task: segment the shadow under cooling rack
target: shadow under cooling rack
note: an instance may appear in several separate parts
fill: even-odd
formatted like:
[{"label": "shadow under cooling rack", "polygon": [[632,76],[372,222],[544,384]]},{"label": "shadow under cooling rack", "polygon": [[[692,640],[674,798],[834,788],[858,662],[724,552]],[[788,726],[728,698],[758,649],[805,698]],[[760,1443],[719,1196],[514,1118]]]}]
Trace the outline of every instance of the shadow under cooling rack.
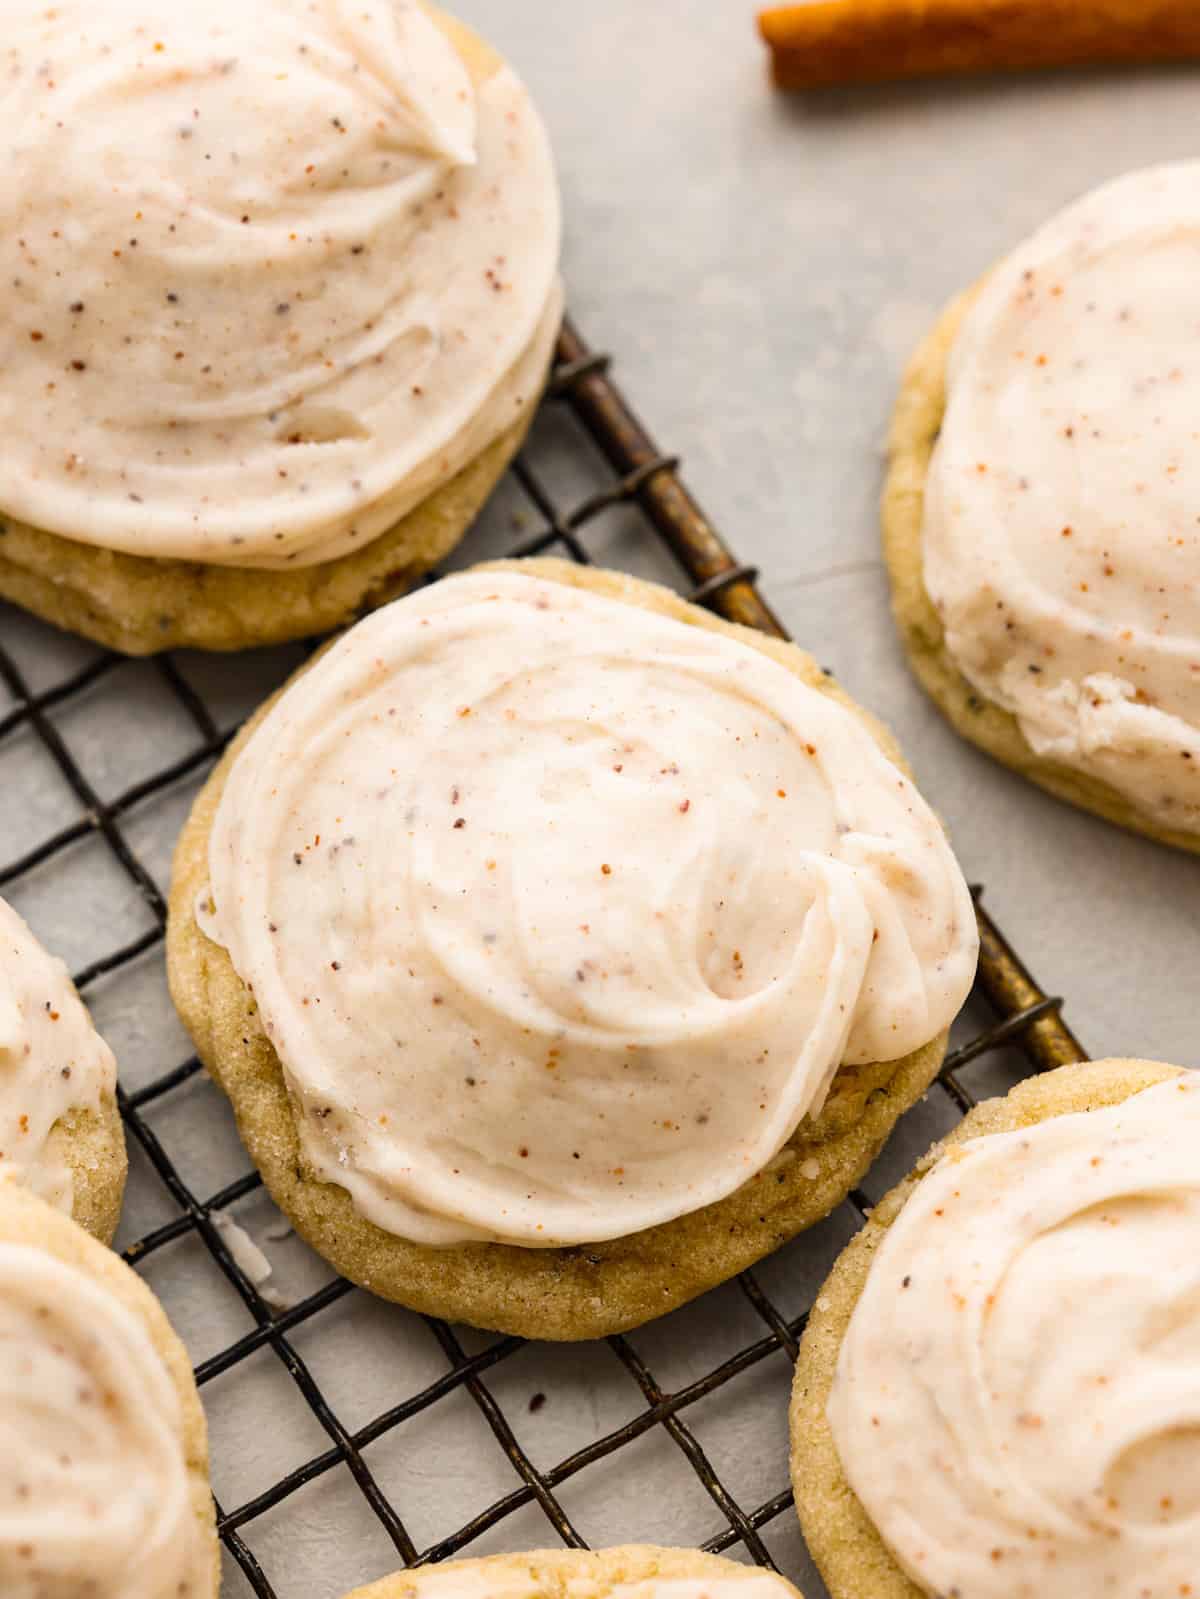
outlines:
[{"label": "shadow under cooling rack", "polygon": [[[398,1377],[393,1397],[358,1416],[359,1404],[330,1398],[331,1374],[316,1367],[306,1348],[314,1328],[337,1317],[360,1291],[335,1278],[285,1304],[247,1269],[231,1213],[262,1187],[257,1174],[244,1172],[210,1192],[184,1168],[176,1116],[165,1129],[159,1113],[191,1091],[217,1098],[167,1023],[142,1045],[155,1064],[119,1091],[132,1151],[157,1180],[160,1218],[125,1248],[125,1258],[144,1272],[184,1241],[197,1246],[236,1301],[244,1331],[221,1339],[195,1370],[204,1389],[264,1358],[275,1363],[271,1405],[239,1423],[264,1435],[280,1427],[286,1388],[309,1422],[294,1462],[218,1509],[221,1538],[252,1592],[264,1599],[312,1599],[306,1550],[290,1533],[256,1549],[255,1531],[314,1484],[350,1481],[374,1520],[371,1570],[477,1550],[505,1522],[527,1547],[545,1541],[546,1525],[566,1545],[620,1540],[622,1527],[578,1511],[577,1485],[616,1457],[632,1463],[655,1440],[654,1474],[676,1470],[691,1477],[695,1525],[709,1551],[739,1550],[761,1565],[774,1566],[769,1529],[791,1504],[782,1455],[776,1480],[727,1480],[720,1434],[702,1421],[721,1394],[746,1394],[751,1375],[767,1370],[783,1416],[790,1368],[806,1314],[770,1260],[651,1328],[581,1349],[592,1394],[605,1393],[575,1446],[548,1459],[538,1419],[567,1377],[560,1353],[546,1350],[530,1374],[520,1339],[489,1339],[387,1306],[382,1349],[396,1326],[416,1327],[427,1347],[415,1385]],[[0,659],[0,778],[21,760],[48,809],[20,826],[22,844],[0,868],[0,892],[17,899],[50,868],[63,867],[59,896],[114,943],[98,951],[80,934],[76,981],[92,998],[158,948],[164,936],[166,861],[160,840],[146,848],[138,839],[147,806],[185,802],[261,692],[244,670],[170,655],[135,663],[67,641],[68,656],[35,672],[7,612]],[[590,350],[568,322],[540,421],[489,510],[492,546],[469,555],[556,553],[589,563],[603,536],[605,564],[632,565],[669,580],[724,617],[781,637],[785,632],[756,588],[756,572],[738,561],[682,485],[676,458],[660,450],[610,381],[608,357]],[[979,1057],[1007,1049],[1022,1073],[1085,1058],[1083,1050],[982,907],[982,957],[971,1018],[940,1073],[943,1127],[975,1103],[970,1070]],[[90,716],[128,672],[164,715],[163,764],[135,772],[81,758],[70,717],[77,706]],[[395,1488],[388,1441],[400,1440],[409,1465],[431,1419],[441,1439],[462,1435],[468,1454],[494,1454],[482,1488],[430,1511],[428,1492],[414,1523]],[[842,1234],[862,1222],[872,1196],[856,1192],[843,1209]],[[304,653],[298,647],[263,669],[278,682]],[[642,1465],[605,1479],[609,1496]],[[524,1532],[526,1512],[542,1517],[541,1536]],[[362,1372],[379,1379],[380,1359],[362,1355]],[[659,1492],[658,1476],[639,1487],[643,1501]],[[538,443],[548,428],[556,438],[552,458]],[[786,1252],[794,1267],[809,1234]],[[814,1289],[829,1261],[813,1260]],[[561,1448],[573,1417],[553,1437]]]}]

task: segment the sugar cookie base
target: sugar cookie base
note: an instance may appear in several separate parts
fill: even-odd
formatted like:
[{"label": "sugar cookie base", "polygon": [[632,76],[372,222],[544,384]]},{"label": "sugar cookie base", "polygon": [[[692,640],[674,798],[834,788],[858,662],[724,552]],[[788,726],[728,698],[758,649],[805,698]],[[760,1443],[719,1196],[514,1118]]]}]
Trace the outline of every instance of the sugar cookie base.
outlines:
[{"label": "sugar cookie base", "polygon": [[128,1166],[124,1131],[114,1094],[102,1099],[99,1109],[80,1109],[67,1112],[52,1128],[45,1147],[48,1161],[65,1164],[73,1178],[73,1220],[104,1244],[110,1244],[119,1220]]}]

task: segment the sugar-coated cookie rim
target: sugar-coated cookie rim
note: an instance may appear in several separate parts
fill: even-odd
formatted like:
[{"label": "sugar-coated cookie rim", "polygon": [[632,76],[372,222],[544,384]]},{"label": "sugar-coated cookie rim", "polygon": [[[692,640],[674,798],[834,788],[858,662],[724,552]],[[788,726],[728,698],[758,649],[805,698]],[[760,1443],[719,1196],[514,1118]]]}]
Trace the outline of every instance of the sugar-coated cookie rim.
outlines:
[{"label": "sugar-coated cookie rim", "polygon": [[935,1144],[909,1175],[875,1206],[867,1223],[843,1250],[819,1292],[800,1344],[789,1411],[791,1473],[796,1506],[805,1541],[834,1599],[925,1599],[924,1593],[902,1572],[846,1478],[825,1412],[841,1345],[868,1276],[875,1251],[905,1204],[946,1148],[970,1138],[1031,1126],[1053,1117],[1110,1106],[1182,1073],[1181,1068],[1144,1060],[1109,1059],[1065,1066],[1022,1082],[1004,1096],[982,1102],[944,1139]]},{"label": "sugar-coated cookie rim", "polygon": [[[566,1599],[567,1585],[571,1584],[571,1599],[605,1599],[614,1586],[660,1578],[667,1581],[691,1578],[716,1580],[766,1574],[760,1569],[697,1550],[643,1545],[628,1545],[595,1551],[556,1549],[452,1561],[431,1569],[456,1571],[469,1575],[488,1571],[506,1579],[529,1574],[529,1599]],[[420,1572],[400,1571],[347,1594],[343,1599],[412,1599]],[[803,1599],[795,1586],[778,1576],[796,1599]],[[591,1577],[591,1587],[582,1586]]]},{"label": "sugar-coated cookie rim", "polygon": [[74,1221],[103,1244],[110,1245],[120,1219],[128,1167],[124,1130],[114,1091],[104,1094],[97,1108],[76,1108],[67,1112],[54,1123],[46,1142],[46,1157],[53,1162],[61,1161],[71,1173],[73,1188],[71,1215]]},{"label": "sugar-coated cookie rim", "polygon": [[[0,596],[54,625],[133,657],[184,647],[226,651],[276,643],[325,632],[403,593],[461,541],[522,443],[538,408],[532,396],[520,419],[392,526],[361,548],[312,566],[269,570],[136,555],[70,539],[0,513]],[[461,21],[422,0],[425,9],[462,56],[475,83],[483,82],[504,64],[497,52]]]},{"label": "sugar-coated cookie rim", "polygon": [[[195,922],[194,903],[208,881],[208,841],[217,806],[231,766],[273,698],[249,722],[206,783],[181,834],[174,861],[167,940],[168,973],[172,996],[204,1063],[233,1104],[242,1139],[276,1202],[311,1246],[349,1279],[414,1309],[509,1333],[548,1339],[583,1339],[630,1328],[665,1313],[744,1269],[828,1214],[864,1174],[897,1120],[927,1089],[944,1059],[946,1033],[896,1062],[841,1068],[821,1115],[742,1188],[712,1206],[622,1239],[571,1248],[536,1250],[501,1244],[474,1244],[435,1249],[393,1237],[360,1217],[345,1190],[307,1176],[300,1159],[298,1139],[280,1064],[225,950],[204,937]],[[736,626],[685,602],[664,588],[619,574],[546,559],[491,563],[484,570],[515,570],[591,590],[717,632],[728,633],[780,663],[857,714],[889,757],[907,771],[892,736],[797,647]],[[815,1180],[800,1175],[810,1159],[821,1167]]]},{"label": "sugar-coated cookie rim", "polygon": [[217,1599],[220,1582],[220,1557],[208,1464],[207,1424],[187,1353],[152,1290],[116,1255],[70,1219],[14,1182],[0,1182],[0,1242],[22,1243],[41,1248],[57,1260],[85,1272],[108,1290],[143,1326],[170,1377],[179,1398],[182,1420],[182,1437],[192,1507],[203,1549],[208,1551],[212,1580],[196,1592],[196,1599]]},{"label": "sugar-coated cookie rim", "polygon": [[881,501],[884,554],[891,580],[893,611],[911,667],[923,687],[958,732],[973,744],[1054,796],[1124,828],[1180,849],[1200,854],[1200,833],[1168,829],[1151,819],[1103,780],[1034,753],[1014,716],[978,692],[961,673],[945,646],[943,626],[923,584],[923,501],[930,460],[946,409],[946,365],[961,324],[980,289],[978,284],[951,301],[913,355],[903,377],[889,431],[887,471]]}]

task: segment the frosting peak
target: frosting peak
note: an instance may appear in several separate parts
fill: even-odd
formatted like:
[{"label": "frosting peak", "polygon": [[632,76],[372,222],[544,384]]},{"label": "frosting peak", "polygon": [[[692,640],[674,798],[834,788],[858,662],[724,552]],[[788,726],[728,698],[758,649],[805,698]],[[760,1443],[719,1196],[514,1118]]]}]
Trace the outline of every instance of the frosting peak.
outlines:
[{"label": "frosting peak", "polygon": [[5,374],[0,410],[7,445],[0,508],[52,533],[141,555],[265,567],[328,560],[375,538],[511,426],[537,395],[557,321],[558,199],[546,134],[523,86],[503,64],[476,74],[417,0],[221,0],[148,8],[144,0],[16,0],[5,8],[6,69],[0,99],[11,150],[0,210],[0,265],[7,299],[0,337]]},{"label": "frosting peak", "polygon": [[346,1188],[365,1217],[402,1236],[435,1245],[487,1238],[544,1247],[629,1234],[720,1199],[758,1172],[824,1098],[840,1061],[893,1060],[930,1041],[954,1016],[971,982],[977,939],[969,896],[938,821],[856,716],[740,640],[540,577],[484,571],[445,580],[363,621],[282,696],[238,755],[220,802],[210,843],[211,901],[200,918],[250,987],[288,1080],[306,1157],[321,1176]]}]

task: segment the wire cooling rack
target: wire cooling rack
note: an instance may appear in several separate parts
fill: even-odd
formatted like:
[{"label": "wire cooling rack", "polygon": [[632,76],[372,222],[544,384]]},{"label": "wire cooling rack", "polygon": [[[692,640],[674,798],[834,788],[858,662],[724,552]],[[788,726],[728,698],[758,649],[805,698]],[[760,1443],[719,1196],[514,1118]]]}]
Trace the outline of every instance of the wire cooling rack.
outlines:
[{"label": "wire cooling rack", "polygon": [[[157,1058],[154,1070],[119,1092],[133,1158],[156,1174],[167,1216],[124,1249],[125,1259],[143,1270],[186,1237],[198,1241],[245,1308],[246,1329],[195,1367],[202,1393],[265,1352],[281,1365],[295,1406],[306,1407],[325,1439],[241,1502],[217,1504],[221,1539],[252,1593],[263,1599],[316,1599],[317,1590],[288,1561],[256,1551],[255,1528],[332,1474],[348,1472],[384,1537],[384,1556],[394,1566],[475,1552],[495,1529],[524,1527],[517,1514],[537,1506],[550,1529],[512,1532],[513,1548],[545,1542],[547,1530],[569,1547],[586,1546],[571,1500],[572,1484],[593,1468],[660,1430],[707,1497],[710,1534],[703,1547],[774,1566],[768,1530],[792,1502],[783,1469],[776,1490],[750,1500],[724,1477],[692,1421],[706,1400],[773,1356],[793,1358],[806,1315],[771,1289],[762,1266],[736,1279],[745,1319],[731,1318],[744,1335],[682,1384],[657,1375],[637,1334],[607,1339],[608,1356],[632,1386],[633,1412],[617,1425],[597,1424],[585,1445],[548,1462],[520,1440],[529,1418],[550,1401],[561,1366],[543,1352],[551,1374],[515,1417],[496,1392],[502,1369],[523,1347],[516,1338],[486,1338],[389,1306],[386,1315],[422,1323],[441,1353],[443,1370],[363,1417],[348,1418],[299,1346],[316,1323],[357,1290],[336,1277],[283,1308],[231,1240],[228,1217],[261,1183],[250,1171],[207,1193],[181,1168],[174,1119],[159,1116],[181,1091],[215,1095],[196,1059]],[[16,612],[0,615],[0,683],[12,705],[0,715],[0,782],[9,750],[22,739],[56,770],[63,795],[54,828],[0,868],[0,892],[20,903],[24,887],[91,842],[118,872],[105,894],[114,904],[131,891],[144,916],[141,930],[81,965],[75,979],[94,1005],[108,982],[159,958],[166,916],[163,862],[149,861],[137,838],[144,808],[196,785],[235,732],[196,684],[195,660],[170,654],[136,664],[70,642],[63,669],[37,681],[24,663]],[[661,452],[608,377],[609,357],[591,350],[568,321],[542,415],[566,414],[595,487],[564,502],[562,461],[544,470],[535,432],[506,484],[510,556],[557,553],[588,563],[593,532],[616,510],[629,551],[654,544],[671,552],[684,592],[723,616],[782,638],[784,630],[756,589],[755,569],[739,563],[683,486],[676,458]],[[381,1442],[422,1417],[433,1422],[422,1448],[436,1448],[444,1406],[465,1395],[508,1462],[507,1481],[454,1530],[423,1539],[376,1469],[374,1455]],[[950,1114],[976,1102],[966,1069],[981,1056],[1015,1045],[1021,1074],[1084,1058],[1084,1051],[1059,1017],[1059,999],[1045,995],[981,907],[982,950],[972,1026],[947,1059],[939,1079]],[[172,732],[163,752],[185,751],[122,787],[124,773],[97,775],[76,754],[69,716],[106,682],[133,671],[165,697]],[[859,1192],[849,1199],[851,1225],[862,1223],[870,1200]],[[686,1340],[692,1306],[671,1317],[674,1338]],[[785,1407],[787,1370],[777,1358],[778,1404]],[[263,1431],[279,1425],[277,1407],[254,1422]],[[275,664],[277,678],[299,657]]]}]

